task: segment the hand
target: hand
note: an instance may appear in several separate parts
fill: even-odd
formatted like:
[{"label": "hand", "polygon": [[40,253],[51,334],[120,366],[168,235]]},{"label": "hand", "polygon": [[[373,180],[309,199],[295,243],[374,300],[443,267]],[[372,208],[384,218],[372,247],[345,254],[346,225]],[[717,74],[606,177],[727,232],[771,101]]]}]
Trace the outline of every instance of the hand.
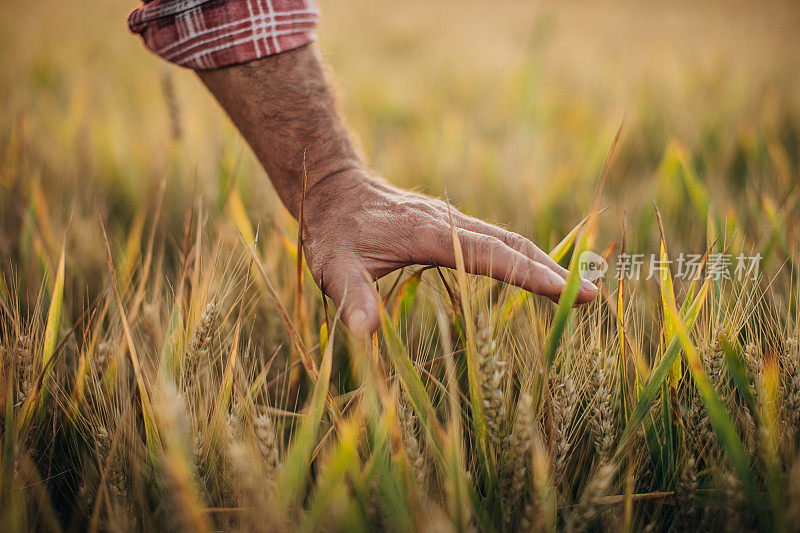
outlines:
[{"label": "hand", "polygon": [[[304,213],[304,250],[309,268],[315,281],[342,311],[343,320],[355,337],[365,339],[379,327],[379,310],[369,281],[378,279],[395,270],[412,264],[433,265],[455,268],[456,264],[447,204],[440,200],[394,188],[360,170],[344,170],[319,181],[307,192]],[[467,272],[491,277],[557,300],[563,289],[568,272],[529,240],[519,235],[463,214],[451,207],[450,209],[462,249]],[[598,288],[583,279],[576,304],[587,303],[597,296]]]},{"label": "hand", "polygon": [[[447,205],[439,200],[397,189],[369,176],[338,112],[316,48],[307,46],[243,64],[216,70],[197,72],[253,148],[287,209],[298,217],[303,193],[303,177],[308,178],[303,211],[304,251],[314,280],[342,311],[343,320],[357,338],[366,338],[380,325],[378,308],[369,282],[409,264],[436,265],[453,268],[456,264]],[[529,240],[451,209],[468,272],[492,277],[557,300],[564,287],[567,273]],[[576,303],[587,303],[598,294],[597,288],[586,280],[581,286]]]}]

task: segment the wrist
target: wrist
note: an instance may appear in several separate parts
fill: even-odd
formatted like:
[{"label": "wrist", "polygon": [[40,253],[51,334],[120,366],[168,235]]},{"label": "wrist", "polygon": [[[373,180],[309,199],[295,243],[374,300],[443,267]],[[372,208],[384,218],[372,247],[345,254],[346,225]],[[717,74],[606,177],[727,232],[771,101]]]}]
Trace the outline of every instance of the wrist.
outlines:
[{"label": "wrist", "polygon": [[314,179],[309,175],[306,187],[304,208],[306,216],[323,212],[329,212],[333,209],[347,208],[348,205],[352,205],[353,199],[361,195],[362,190],[378,184],[380,180],[371,176],[362,166],[346,166],[320,176]]}]

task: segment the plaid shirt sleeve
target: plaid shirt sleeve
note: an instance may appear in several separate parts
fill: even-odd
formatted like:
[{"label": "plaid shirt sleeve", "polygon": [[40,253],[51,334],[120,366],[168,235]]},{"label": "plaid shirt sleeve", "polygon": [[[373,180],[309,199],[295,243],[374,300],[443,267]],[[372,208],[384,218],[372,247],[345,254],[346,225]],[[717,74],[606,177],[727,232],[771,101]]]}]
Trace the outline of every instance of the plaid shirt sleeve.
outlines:
[{"label": "plaid shirt sleeve", "polygon": [[318,22],[319,12],[315,0],[144,0],[144,4],[130,13],[128,23],[130,30],[141,35],[146,47],[161,57],[176,64],[198,70],[212,69],[246,62],[302,46],[316,40],[315,28]]}]

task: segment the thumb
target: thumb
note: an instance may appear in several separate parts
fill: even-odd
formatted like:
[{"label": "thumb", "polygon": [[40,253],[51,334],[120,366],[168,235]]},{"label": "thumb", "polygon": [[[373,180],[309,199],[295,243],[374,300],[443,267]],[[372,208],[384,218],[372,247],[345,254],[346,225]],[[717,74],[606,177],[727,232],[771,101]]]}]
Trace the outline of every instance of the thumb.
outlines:
[{"label": "thumb", "polygon": [[341,310],[342,319],[354,337],[360,340],[368,340],[379,324],[379,312],[373,289],[366,277],[366,273],[360,269],[352,266],[348,268],[329,269],[325,278],[325,291],[332,299],[337,308]]}]

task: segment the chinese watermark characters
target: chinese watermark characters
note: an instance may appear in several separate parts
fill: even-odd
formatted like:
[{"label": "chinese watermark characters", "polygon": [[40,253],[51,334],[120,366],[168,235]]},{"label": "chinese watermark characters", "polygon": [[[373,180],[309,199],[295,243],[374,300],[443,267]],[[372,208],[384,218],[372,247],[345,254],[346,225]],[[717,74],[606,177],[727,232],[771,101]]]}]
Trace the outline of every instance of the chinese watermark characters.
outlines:
[{"label": "chinese watermark characters", "polygon": [[[659,254],[624,253],[617,256],[614,272],[616,280],[660,279],[668,273],[672,274],[673,279],[691,280],[699,277],[703,266],[703,254],[681,253],[674,259],[662,259]],[[705,263],[706,277],[719,281],[724,280],[736,280],[741,282],[749,280],[757,280],[760,270],[761,254],[752,255],[723,253],[710,253]],[[602,256],[590,251],[584,251],[579,258],[579,270],[582,277],[591,281],[597,280],[603,277],[609,269],[608,263]]]}]

